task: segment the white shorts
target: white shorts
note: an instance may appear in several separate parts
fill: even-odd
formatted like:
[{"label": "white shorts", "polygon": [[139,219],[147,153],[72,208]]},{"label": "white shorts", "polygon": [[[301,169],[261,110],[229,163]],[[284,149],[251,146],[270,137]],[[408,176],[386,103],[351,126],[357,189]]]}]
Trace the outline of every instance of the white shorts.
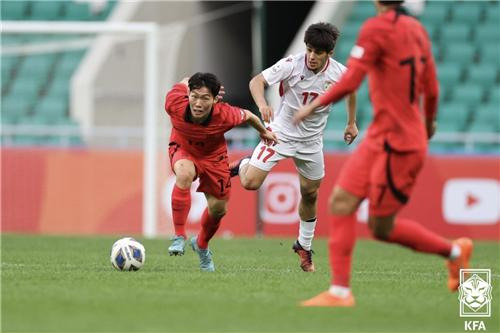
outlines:
[{"label": "white shorts", "polygon": [[300,142],[294,141],[281,141],[274,146],[267,146],[261,141],[254,150],[249,164],[264,171],[269,171],[281,160],[292,157],[297,170],[301,175],[310,180],[318,180],[323,178],[325,174],[324,167],[323,144],[321,139],[317,140]]}]

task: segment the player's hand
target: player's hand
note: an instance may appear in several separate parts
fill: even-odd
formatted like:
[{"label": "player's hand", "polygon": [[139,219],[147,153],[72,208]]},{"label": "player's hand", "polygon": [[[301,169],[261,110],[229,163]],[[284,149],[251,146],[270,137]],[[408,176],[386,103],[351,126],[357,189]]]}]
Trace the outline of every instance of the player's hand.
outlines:
[{"label": "player's hand", "polygon": [[223,98],[226,92],[225,91],[224,85],[223,87],[221,84],[218,95],[216,97],[216,101],[218,102],[222,100],[223,100]]},{"label": "player's hand", "polygon": [[344,132],[344,140],[347,145],[349,145],[354,141],[357,136],[359,131],[358,130],[356,123],[352,123],[354,124],[348,124],[345,129]]},{"label": "player's hand", "polygon": [[303,119],[313,112],[314,108],[310,105],[312,104],[308,104],[308,105],[301,107],[295,114],[293,119],[293,123],[296,125],[297,125],[304,120]]},{"label": "player's hand", "polygon": [[273,119],[274,121],[274,113],[273,108],[267,105],[259,108],[259,112],[261,113],[263,121],[267,123],[270,123]]},{"label": "player's hand", "polygon": [[430,121],[426,121],[426,126],[427,136],[429,140],[432,138],[436,131],[437,127],[437,121],[435,120],[428,120]]},{"label": "player's hand", "polygon": [[260,134],[260,138],[263,140],[264,144],[269,146],[273,146],[278,143],[278,139],[275,133],[273,133],[270,129],[266,129],[266,130],[264,133]]}]

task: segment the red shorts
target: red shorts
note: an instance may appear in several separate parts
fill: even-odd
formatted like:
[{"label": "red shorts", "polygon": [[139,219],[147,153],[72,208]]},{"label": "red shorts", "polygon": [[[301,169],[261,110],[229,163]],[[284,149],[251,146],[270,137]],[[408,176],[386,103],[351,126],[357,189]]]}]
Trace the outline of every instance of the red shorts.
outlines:
[{"label": "red shorts", "polygon": [[200,182],[197,192],[207,193],[212,195],[218,199],[223,200],[229,199],[230,194],[231,182],[227,154],[222,155],[218,158],[214,158],[209,160],[200,158],[196,158],[177,144],[171,143],[169,146],[169,150],[170,164],[173,171],[174,169],[174,164],[179,160],[183,159],[190,160],[195,165],[196,173],[194,180],[199,176]]},{"label": "red shorts", "polygon": [[369,215],[382,217],[392,215],[398,212],[407,202],[412,189],[415,183],[418,174],[424,163],[426,155],[426,150],[413,151],[409,152],[396,152],[386,143],[384,149],[377,150],[368,146],[364,141],[350,157],[343,167],[337,183],[343,189],[361,198],[369,198]]}]

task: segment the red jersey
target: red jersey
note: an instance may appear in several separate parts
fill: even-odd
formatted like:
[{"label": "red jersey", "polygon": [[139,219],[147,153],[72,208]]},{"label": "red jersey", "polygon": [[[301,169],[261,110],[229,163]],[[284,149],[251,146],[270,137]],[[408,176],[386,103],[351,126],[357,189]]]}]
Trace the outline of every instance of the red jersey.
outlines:
[{"label": "red jersey", "polygon": [[196,124],[191,121],[188,97],[188,88],[183,84],[175,84],[173,88],[167,93],[165,105],[165,109],[171,118],[172,128],[170,142],[175,142],[188,152],[195,157],[206,159],[218,157],[222,154],[227,153],[227,147],[224,133],[245,121],[246,115],[243,109],[221,102],[214,104],[213,108],[207,119],[202,124]]},{"label": "red jersey", "polygon": [[[431,43],[427,33],[422,25],[413,17],[401,14],[396,10],[391,10],[382,14],[367,20],[362,27],[348,62],[348,72],[352,71],[351,75],[345,74],[343,78],[325,95],[320,100],[322,104],[327,104],[337,99],[339,92],[346,86],[359,86],[364,75],[353,75],[356,71],[368,74],[370,96],[374,114],[373,122],[369,126],[366,137],[371,142],[370,146],[382,147],[385,140],[396,150],[405,151],[423,149],[427,148],[427,134],[420,110],[421,96],[425,95],[425,109],[427,117],[435,117],[437,105],[438,87],[435,65],[431,49]],[[348,81],[360,81],[354,83],[344,82],[344,78]]]}]

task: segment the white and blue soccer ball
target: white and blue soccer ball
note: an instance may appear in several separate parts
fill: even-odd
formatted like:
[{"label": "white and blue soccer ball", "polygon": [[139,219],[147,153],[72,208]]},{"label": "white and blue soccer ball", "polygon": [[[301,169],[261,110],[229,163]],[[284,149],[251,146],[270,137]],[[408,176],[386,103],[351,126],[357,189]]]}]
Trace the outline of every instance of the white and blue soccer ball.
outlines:
[{"label": "white and blue soccer ball", "polygon": [[129,237],[125,237],[118,240],[113,244],[111,251],[110,259],[113,267],[118,270],[125,271],[136,271],[140,269],[144,264],[146,257],[146,251],[144,246],[139,242],[133,238]]}]

